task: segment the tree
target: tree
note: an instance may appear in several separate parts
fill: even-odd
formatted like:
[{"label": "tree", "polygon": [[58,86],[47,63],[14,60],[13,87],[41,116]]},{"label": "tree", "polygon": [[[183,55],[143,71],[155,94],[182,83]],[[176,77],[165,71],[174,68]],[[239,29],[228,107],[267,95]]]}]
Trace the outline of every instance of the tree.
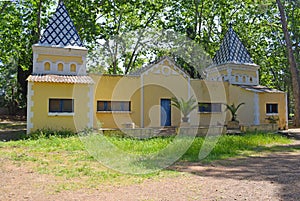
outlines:
[{"label": "tree", "polygon": [[[102,4],[96,12],[97,20],[94,20],[94,25],[95,29],[99,30],[96,34],[96,40],[87,44],[92,46],[96,49],[89,55],[95,59],[95,64],[94,68],[99,68],[99,63],[96,59],[101,60],[101,64],[107,68],[107,73],[116,74],[127,74],[139,67],[145,62],[149,62],[145,56],[148,52],[143,49],[145,45],[145,37],[144,32],[151,27],[158,27],[162,26],[160,15],[164,8],[168,2],[163,0],[153,1],[148,0],[144,1],[135,1],[132,0],[128,1],[102,1]],[[79,29],[79,34],[81,33]]]},{"label": "tree", "polygon": [[7,102],[7,104],[13,106],[12,111],[16,111],[15,107],[24,107],[26,103],[27,85],[26,79],[32,70],[32,45],[38,42],[42,27],[46,25],[45,21],[48,16],[47,8],[53,3],[53,0],[36,1],[32,0],[25,1],[4,1],[0,2],[1,15],[0,16],[0,43],[1,47],[0,54],[0,70],[1,74],[0,87],[4,91]]},{"label": "tree", "polygon": [[188,122],[188,116],[192,111],[198,107],[197,103],[195,98],[191,97],[186,101],[182,98],[178,99],[177,98],[173,98],[171,99],[172,103],[172,105],[179,109],[181,112],[183,116],[182,120],[184,121],[182,122]]},{"label": "tree", "polygon": [[287,52],[290,70],[291,75],[292,79],[292,84],[294,99],[295,104],[294,109],[294,125],[298,127],[300,126],[300,83],[299,72],[294,55],[292,44],[289,32],[283,4],[282,4],[280,0],[276,0],[280,14],[281,24],[282,24],[282,28],[284,35]]},{"label": "tree", "polygon": [[[103,1],[87,0],[63,0],[66,6],[83,43],[89,49],[90,71],[94,73],[98,71],[115,74],[127,74],[155,60],[161,56],[168,55],[188,72],[192,78],[201,78],[201,70],[211,63],[208,62],[198,65],[202,55],[213,57],[219,47],[223,37],[228,28],[228,24],[232,23],[235,30],[250,53],[254,62],[260,66],[260,84],[288,92],[291,106],[295,109],[299,108],[297,94],[291,80],[295,80],[297,73],[293,73],[288,66],[285,50],[287,43],[283,33],[282,24],[278,19],[278,6],[271,0],[180,0],[175,1],[167,0],[143,0],[137,1],[133,0],[125,1],[107,0]],[[1,89],[8,84],[7,79],[18,79],[17,93],[23,92],[21,96],[25,104],[27,84],[25,80],[31,72],[32,64],[32,53],[31,46],[38,41],[41,34],[48,22],[51,13],[57,4],[57,0],[28,0],[24,1],[0,1],[0,70],[1,76],[0,85]],[[299,1],[285,0],[285,5],[282,16],[287,16],[287,29],[290,33],[290,41],[296,65],[300,63],[300,6]],[[165,31],[159,35],[148,34],[152,28]],[[167,48],[165,40],[173,41]],[[296,119],[299,119],[299,112],[295,112]],[[155,41],[158,36],[163,39]],[[10,73],[14,76],[6,77]],[[13,60],[15,65],[10,65]],[[188,37],[190,41],[183,39]]]},{"label": "tree", "polygon": [[246,103],[241,103],[236,106],[235,105],[234,103],[230,105],[226,104],[225,103],[226,109],[227,110],[229,110],[231,114],[231,121],[237,121],[237,112],[240,107]]}]

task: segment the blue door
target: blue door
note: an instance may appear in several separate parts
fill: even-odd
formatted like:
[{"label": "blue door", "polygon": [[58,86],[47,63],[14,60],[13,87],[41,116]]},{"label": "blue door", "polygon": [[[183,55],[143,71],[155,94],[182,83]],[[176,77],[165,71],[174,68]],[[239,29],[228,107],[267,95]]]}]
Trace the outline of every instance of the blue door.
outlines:
[{"label": "blue door", "polygon": [[169,99],[161,99],[161,126],[171,126],[171,100]]}]

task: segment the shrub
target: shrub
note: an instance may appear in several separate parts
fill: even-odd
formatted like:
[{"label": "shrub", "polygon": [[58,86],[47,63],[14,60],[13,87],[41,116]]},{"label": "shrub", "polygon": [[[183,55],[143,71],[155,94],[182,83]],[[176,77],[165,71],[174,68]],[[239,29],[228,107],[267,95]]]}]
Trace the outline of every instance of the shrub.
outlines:
[{"label": "shrub", "polygon": [[78,135],[76,133],[69,129],[62,129],[58,130],[47,128],[42,128],[44,129],[39,129],[29,134],[28,138],[33,139],[45,138],[49,138],[51,136],[66,138],[69,137],[76,135]]}]

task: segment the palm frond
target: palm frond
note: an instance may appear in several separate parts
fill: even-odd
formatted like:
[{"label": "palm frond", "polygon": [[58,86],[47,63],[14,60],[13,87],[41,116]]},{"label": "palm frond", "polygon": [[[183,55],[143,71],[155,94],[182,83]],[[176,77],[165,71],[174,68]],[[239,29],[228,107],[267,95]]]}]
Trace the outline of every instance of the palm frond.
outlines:
[{"label": "palm frond", "polygon": [[172,105],[179,109],[184,117],[187,117],[192,111],[198,107],[198,104],[196,104],[197,102],[195,98],[191,97],[186,101],[182,98],[179,99],[179,100],[176,98],[172,98],[171,101],[172,101]]},{"label": "palm frond", "polygon": [[240,107],[246,103],[243,102],[239,104],[238,103],[238,107],[237,105],[236,107],[234,103],[230,105],[226,104],[223,104],[226,106],[226,110],[229,110],[232,116],[231,121],[236,121],[237,112]]}]

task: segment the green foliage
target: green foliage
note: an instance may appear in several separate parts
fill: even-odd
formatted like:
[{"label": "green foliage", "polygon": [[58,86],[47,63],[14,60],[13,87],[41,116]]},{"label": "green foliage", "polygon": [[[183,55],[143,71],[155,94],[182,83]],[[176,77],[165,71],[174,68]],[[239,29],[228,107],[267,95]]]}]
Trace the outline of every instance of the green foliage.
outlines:
[{"label": "green foliage", "polygon": [[241,103],[236,106],[235,105],[234,103],[230,105],[228,104],[223,104],[226,106],[226,110],[229,110],[231,114],[232,118],[231,116],[231,121],[237,121],[237,112],[240,107],[246,103]]},{"label": "green foliage", "polygon": [[[242,136],[232,135],[224,135],[220,137],[215,147],[205,160],[208,161],[232,157],[239,155],[245,151],[255,151],[257,148],[272,144],[285,144],[290,142],[290,140],[280,135],[267,133],[254,134],[252,133],[248,133]],[[22,148],[25,150],[30,149],[31,151],[27,153],[41,153],[42,155],[53,152],[60,153],[65,153],[65,151],[72,151],[75,153],[70,153],[68,161],[72,161],[75,162],[79,160],[94,161],[85,151],[85,147],[78,137],[73,136],[71,137],[63,138],[57,135],[52,135],[46,138],[42,138],[30,139],[22,141],[0,142],[0,147],[9,147],[18,149]],[[147,154],[156,153],[167,147],[174,139],[174,137],[157,138],[153,138],[146,140],[142,140],[126,138],[112,137],[106,137],[109,141],[125,152],[144,155]],[[180,160],[198,161],[198,155],[205,138],[203,137],[197,137],[191,146]],[[34,156],[26,155],[29,157],[24,157],[21,150],[20,154],[23,156],[18,157],[18,160],[22,160],[22,158],[29,158]],[[76,155],[80,158],[75,159],[71,158]],[[83,155],[78,154],[80,151]],[[36,159],[37,161],[41,159]]]},{"label": "green foliage", "polygon": [[[25,1],[0,1],[0,47],[0,90],[3,91],[5,96],[4,103],[9,109],[10,113],[15,114],[18,108],[24,108],[26,103],[27,82],[26,81],[27,76],[31,73],[32,65],[32,50],[31,46],[38,41],[41,28],[46,27],[45,20],[50,12],[46,10],[53,4],[53,0],[45,0],[41,5],[38,1],[30,0]],[[39,12],[39,8],[41,8],[41,12]]]},{"label": "green foliage", "polygon": [[[99,187],[99,183],[111,185],[127,185],[133,183],[138,183],[150,178],[152,179],[166,177],[170,177],[178,174],[177,172],[165,170],[154,173],[143,175],[131,175],[119,173],[104,166],[89,155],[84,145],[77,136],[65,138],[58,136],[52,135],[46,138],[44,137],[19,141],[0,142],[0,158],[13,161],[16,165],[25,165],[32,170],[41,174],[48,174],[59,178],[60,183],[54,187],[48,186],[56,192],[73,189],[87,188],[94,189]],[[246,156],[266,151],[286,151],[286,149],[275,145],[290,143],[290,140],[279,135],[271,134],[247,134],[243,136],[221,136],[216,146],[203,162],[211,162],[215,160],[224,159],[229,157]],[[125,138],[111,137],[106,138],[125,153],[139,154],[142,158],[145,154],[157,153],[167,147],[174,139],[173,137],[163,138],[155,138],[147,140],[141,140]],[[205,139],[204,137],[197,137],[191,146],[187,151],[178,161],[190,161],[195,162],[199,161],[198,157],[199,151]]]},{"label": "green foliage", "polygon": [[194,97],[190,97],[186,102],[183,98],[177,99],[178,98],[173,98],[171,99],[172,103],[172,105],[179,109],[181,112],[183,116],[183,118],[187,118],[187,117],[192,111],[198,107],[198,105],[196,99]]},{"label": "green foliage", "polygon": [[171,143],[173,139],[173,137],[162,138],[158,137],[159,138],[153,138],[146,140],[140,140],[132,138],[131,138],[130,138],[108,137],[109,141],[111,142],[115,145],[122,150],[123,150],[128,153],[139,154],[143,155],[147,154],[156,153],[163,149],[167,147],[169,143]]},{"label": "green foliage", "polygon": [[78,135],[71,130],[67,129],[56,130],[48,128],[43,128],[45,129],[40,129],[33,132],[29,134],[28,138],[31,139],[47,138],[54,137],[58,137],[67,138],[76,135]]},{"label": "green foliage", "polygon": [[275,124],[279,121],[279,117],[277,116],[273,116],[273,115],[268,117],[265,119],[269,121],[270,122],[268,123]]},{"label": "green foliage", "polygon": [[[291,141],[285,137],[279,135],[266,133],[264,134],[257,134],[249,133],[242,136],[233,135],[229,135],[223,136],[219,138],[218,142],[211,152],[204,160],[204,162],[210,162],[216,160],[224,159],[241,155],[250,155],[254,153],[259,148],[263,149],[263,147],[270,144],[283,144],[288,143]],[[194,161],[199,161],[198,156],[200,148],[203,144],[204,138],[196,138],[192,145],[182,158],[181,160]],[[265,148],[264,149],[266,151],[269,149]]]},{"label": "green foliage", "polygon": [[[89,48],[89,71],[95,73],[126,74],[143,66],[161,56],[169,55],[193,77],[200,77],[202,69],[210,63],[197,64],[197,55],[213,57],[219,47],[225,33],[228,29],[228,24],[232,23],[235,30],[250,53],[255,63],[260,66],[260,83],[269,87],[287,91],[290,98],[290,105],[293,106],[293,96],[291,92],[291,75],[288,68],[288,61],[286,57],[285,44],[277,8],[274,1],[268,0],[261,1],[241,0],[210,0],[194,1],[186,0],[172,1],[168,0],[122,1],[101,1],[85,0],[79,1],[63,0],[84,44]],[[50,15],[56,7],[58,1],[50,0],[40,1],[28,0],[26,1],[0,1],[0,90],[6,92],[5,105],[16,105],[16,107],[24,107],[25,103],[26,81],[27,75],[31,73],[32,63],[32,44],[36,43],[49,20]],[[300,61],[300,38],[299,34],[300,20],[300,6],[298,1],[283,0],[287,17],[290,35],[294,52],[298,66]],[[172,32],[178,33],[189,38],[203,49],[200,53],[197,48],[183,49],[182,54],[177,54],[176,48],[170,44],[167,48],[161,43],[155,43],[156,35],[148,35],[142,32],[146,29],[167,30],[163,33],[169,37],[169,41],[175,41],[177,46],[185,46],[180,41],[182,37],[175,37]]]},{"label": "green foliage", "polygon": [[126,134],[120,130],[116,131],[110,130],[106,131],[102,131],[103,135],[108,137],[112,137],[113,139],[113,137],[124,138],[128,138],[128,136],[126,136]]}]

